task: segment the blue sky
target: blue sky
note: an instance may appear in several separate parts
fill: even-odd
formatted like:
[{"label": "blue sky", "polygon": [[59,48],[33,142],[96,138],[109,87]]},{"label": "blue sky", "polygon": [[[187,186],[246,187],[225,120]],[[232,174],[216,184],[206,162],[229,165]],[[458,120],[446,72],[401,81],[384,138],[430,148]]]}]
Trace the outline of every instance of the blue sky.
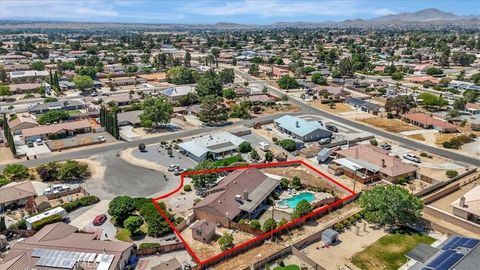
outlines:
[{"label": "blue sky", "polygon": [[329,20],[339,21],[347,19],[361,18],[366,19],[394,13],[409,12],[427,8],[435,8],[461,15],[480,15],[480,1],[476,0],[357,0],[348,1],[338,0],[333,1],[327,0],[189,0],[159,0],[155,1],[139,0],[132,0],[128,1],[116,0],[0,0],[0,19],[43,20],[66,21],[164,23],[205,23],[228,22],[250,24],[268,24],[281,21],[302,21],[319,22]]}]

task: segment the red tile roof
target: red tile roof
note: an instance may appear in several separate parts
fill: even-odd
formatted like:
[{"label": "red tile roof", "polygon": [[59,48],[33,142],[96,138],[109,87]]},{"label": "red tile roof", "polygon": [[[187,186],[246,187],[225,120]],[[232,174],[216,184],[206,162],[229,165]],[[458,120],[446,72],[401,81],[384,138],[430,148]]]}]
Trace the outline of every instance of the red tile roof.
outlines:
[{"label": "red tile roof", "polygon": [[427,126],[441,127],[439,128],[446,129],[457,128],[457,125],[449,123],[449,122],[436,118],[424,113],[408,113],[403,115],[403,117],[408,119],[411,121],[417,122]]}]

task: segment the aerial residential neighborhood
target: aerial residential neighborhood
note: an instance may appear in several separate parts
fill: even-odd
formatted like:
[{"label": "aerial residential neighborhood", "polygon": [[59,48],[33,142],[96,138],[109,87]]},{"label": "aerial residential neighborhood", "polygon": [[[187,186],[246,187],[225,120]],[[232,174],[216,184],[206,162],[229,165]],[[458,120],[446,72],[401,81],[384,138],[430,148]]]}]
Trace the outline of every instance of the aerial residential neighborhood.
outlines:
[{"label": "aerial residential neighborhood", "polygon": [[480,267],[480,2],[467,0],[423,1],[244,0],[224,1],[48,1],[0,1],[0,270],[149,270],[371,270],[472,270]]}]

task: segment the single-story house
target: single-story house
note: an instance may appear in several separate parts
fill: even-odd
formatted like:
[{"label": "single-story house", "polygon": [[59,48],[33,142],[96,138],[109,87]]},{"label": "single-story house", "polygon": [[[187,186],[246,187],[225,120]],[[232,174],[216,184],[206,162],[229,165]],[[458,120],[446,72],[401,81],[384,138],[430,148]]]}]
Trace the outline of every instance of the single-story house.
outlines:
[{"label": "single-story house", "polygon": [[230,155],[237,152],[238,148],[241,143],[246,142],[246,140],[225,131],[215,133],[199,137],[187,142],[185,142],[178,144],[181,153],[199,162],[205,160],[209,158],[215,159]]},{"label": "single-story house", "polygon": [[237,170],[232,172],[224,178],[215,186],[207,190],[207,196],[192,208],[196,219],[205,220],[225,227],[229,227],[229,223],[237,221],[243,218],[252,219],[257,217],[262,211],[268,207],[267,198],[279,185],[280,181],[277,179],[270,178],[256,168],[247,168],[249,169]]},{"label": "single-story house", "polygon": [[480,224],[480,186],[478,185],[467,192],[462,196],[450,204],[452,207],[454,215],[466,220],[468,220],[475,223]]},{"label": "single-story house", "polygon": [[5,270],[32,269],[88,269],[121,270],[126,268],[134,251],[133,243],[114,241],[101,241],[97,233],[80,233],[76,227],[62,222],[47,225],[34,235],[23,240],[15,243],[0,265],[0,269]]},{"label": "single-story house", "polygon": [[117,115],[117,121],[119,126],[124,126],[129,125],[136,126],[140,124],[140,115],[144,112],[141,110],[136,110],[134,111],[130,111],[119,113]]},{"label": "single-story house", "polygon": [[281,117],[274,120],[274,126],[282,132],[287,134],[303,142],[321,140],[319,139],[330,137],[332,136],[332,132],[326,129],[322,123],[318,121],[307,121],[301,118],[288,115],[286,115]]},{"label": "single-story house", "polygon": [[480,115],[480,104],[472,103],[467,103],[465,107],[465,111],[473,115]]},{"label": "single-story house", "polygon": [[112,103],[116,105],[117,106],[123,106],[136,102],[140,100],[140,96],[139,95],[135,93],[136,94],[125,94],[113,95],[105,97],[102,97],[102,100],[104,104],[108,104]]},{"label": "single-story house", "polygon": [[80,120],[82,121],[65,122],[56,124],[39,126],[22,130],[22,135],[25,142],[34,141],[37,139],[56,138],[62,138],[76,135],[77,134],[87,133],[92,131],[91,124],[89,120]]},{"label": "single-story house", "polygon": [[437,84],[441,81],[439,79],[432,76],[414,76],[406,78],[406,80],[413,83],[422,84],[428,83],[429,84]]},{"label": "single-story house", "polygon": [[11,81],[11,82],[15,83],[28,82],[33,82],[38,79],[42,79],[48,76],[49,76],[49,72],[44,70],[42,71],[32,70],[28,70],[26,71],[15,71],[9,72],[9,77]]},{"label": "single-story house", "polygon": [[192,86],[174,86],[176,87],[171,87],[161,91],[160,94],[164,96],[170,100],[174,101],[178,100],[182,97],[185,96],[190,93],[196,93],[195,88]]},{"label": "single-story house", "polygon": [[26,181],[24,182],[16,182],[5,185],[0,188],[0,212],[4,212],[5,208],[11,205],[21,206],[25,206],[29,200],[34,200],[37,195],[37,193],[31,181]]},{"label": "single-story house", "polygon": [[290,75],[290,70],[286,67],[272,66],[272,73],[273,77],[279,78],[280,77],[287,76],[285,75]]},{"label": "single-story house", "polygon": [[144,79],[143,78],[129,77],[115,77],[117,78],[106,79],[102,79],[101,81],[104,85],[108,85],[111,84],[114,86],[120,86],[135,85],[148,82]]},{"label": "single-story house", "polygon": [[47,112],[53,110],[77,110],[84,109],[85,107],[85,103],[80,101],[74,100],[64,100],[62,101],[49,102],[43,103],[39,103],[32,105],[29,106],[29,112],[33,114],[39,114]]},{"label": "single-story house", "polygon": [[138,77],[144,79],[148,81],[162,82],[166,82],[166,73],[164,72],[155,72],[157,73],[143,74],[138,75]]},{"label": "single-story house", "polygon": [[216,224],[213,222],[208,221],[208,220],[203,219],[198,221],[191,227],[192,231],[192,238],[196,240],[204,243],[208,243],[212,241],[215,235],[215,232]]},{"label": "single-story house", "polygon": [[62,91],[68,90],[75,89],[75,84],[72,82],[64,80],[60,80],[62,81],[59,81],[59,85]]},{"label": "single-story house", "polygon": [[430,129],[432,128],[440,132],[445,133],[457,132],[457,125],[448,122],[444,120],[433,117],[425,113],[408,113],[403,115],[402,114],[402,119],[412,124],[426,129]]},{"label": "single-story house", "polygon": [[23,83],[19,84],[12,84],[8,85],[10,91],[16,94],[30,92],[34,92],[40,89],[41,84],[39,83]]},{"label": "single-story house", "polygon": [[184,268],[176,258],[172,258],[159,264],[155,266],[151,267],[151,270],[183,270]]},{"label": "single-story house", "polygon": [[272,97],[268,95],[251,95],[253,96],[249,96],[248,99],[251,103],[256,104],[271,104],[275,103],[275,98]]},{"label": "single-story house", "polygon": [[397,182],[401,177],[409,179],[416,177],[417,167],[403,162],[400,158],[390,156],[388,151],[369,144],[361,144],[347,149],[335,151],[338,157],[329,164],[329,172],[336,175],[344,174],[362,183],[366,183],[382,179],[386,180],[393,183]]},{"label": "single-story house", "polygon": [[328,94],[330,96],[332,96],[337,99],[341,99],[342,98],[350,95],[350,92],[343,90],[342,87],[336,86],[323,86],[319,88],[317,88],[320,94],[322,94],[324,92]]},{"label": "single-story house", "polygon": [[381,106],[367,101],[355,98],[349,97],[345,99],[345,104],[349,105],[353,107],[357,110],[359,110],[364,112],[371,113],[376,115],[380,110]]},{"label": "single-story house", "polygon": [[15,119],[9,121],[9,126],[14,135],[20,135],[23,129],[33,128],[39,126],[39,125],[35,118],[27,114],[17,114]]}]

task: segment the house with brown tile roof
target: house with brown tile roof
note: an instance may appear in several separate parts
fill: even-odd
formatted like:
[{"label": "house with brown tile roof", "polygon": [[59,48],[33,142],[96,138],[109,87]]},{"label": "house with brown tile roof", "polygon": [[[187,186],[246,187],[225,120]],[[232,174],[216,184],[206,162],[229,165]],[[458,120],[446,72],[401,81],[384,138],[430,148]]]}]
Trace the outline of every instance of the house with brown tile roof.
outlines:
[{"label": "house with brown tile roof", "polygon": [[24,129],[33,128],[39,126],[39,125],[35,118],[28,114],[17,114],[15,119],[9,121],[9,126],[12,131],[14,135],[20,135]]},{"label": "house with brown tile roof", "polygon": [[242,218],[246,218],[250,219],[255,218],[267,205],[265,201],[270,194],[279,186],[279,180],[270,178],[255,168],[249,168],[232,172],[224,178],[215,186],[211,188],[207,191],[207,196],[200,202],[193,207],[195,219],[204,219],[210,222],[221,225],[228,228],[229,222],[238,220]]},{"label": "house with brown tile roof", "polygon": [[427,129],[434,129],[440,132],[444,133],[457,132],[457,125],[448,122],[444,120],[433,117],[425,113],[409,113],[402,115],[402,119],[414,125]]},{"label": "house with brown tile roof", "polygon": [[133,251],[133,244],[124,242],[112,241],[105,241],[97,240],[98,235],[86,233],[78,233],[76,227],[61,222],[47,225],[33,236],[17,242],[13,246],[0,265],[0,270],[36,269],[49,270],[55,270],[60,268],[67,269],[97,269],[120,270],[126,266]]},{"label": "house with brown tile roof", "polygon": [[366,183],[382,179],[395,183],[402,177],[413,178],[416,176],[417,167],[403,162],[400,158],[390,156],[388,151],[369,144],[361,144],[347,149],[336,151],[337,157],[329,166],[329,171],[337,175],[342,173],[362,183]]},{"label": "house with brown tile roof", "polygon": [[480,104],[474,103],[467,103],[465,106],[465,110],[473,115],[480,115]]},{"label": "house with brown tile roof", "polygon": [[31,199],[33,200],[37,195],[37,193],[34,187],[30,181],[24,181],[26,182],[15,183],[11,183],[4,186],[0,187],[0,213],[7,207],[12,204],[22,205],[26,205],[28,200]]},{"label": "house with brown tile roof", "polygon": [[22,130],[22,135],[25,142],[31,141],[35,141],[37,139],[43,139],[53,136],[61,138],[64,137],[73,136],[77,134],[87,133],[92,131],[92,126],[89,120],[83,120],[77,121],[67,122],[49,125],[44,125],[26,129]]}]

